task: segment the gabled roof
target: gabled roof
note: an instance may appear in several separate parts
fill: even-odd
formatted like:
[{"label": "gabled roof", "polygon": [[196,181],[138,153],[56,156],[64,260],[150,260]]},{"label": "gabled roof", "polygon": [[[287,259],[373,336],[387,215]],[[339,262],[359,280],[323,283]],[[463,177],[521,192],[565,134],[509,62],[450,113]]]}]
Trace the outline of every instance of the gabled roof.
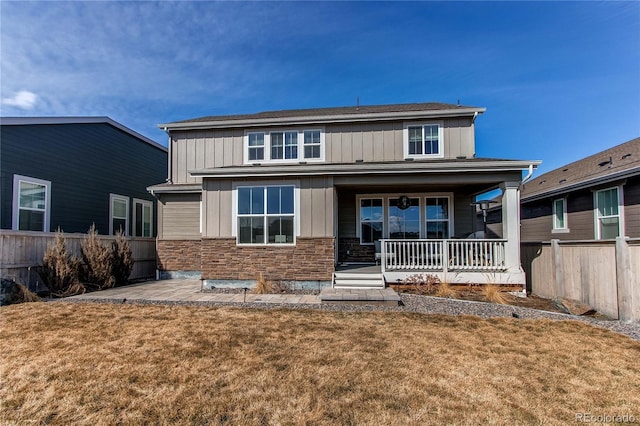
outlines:
[{"label": "gabled roof", "polygon": [[61,117],[0,117],[0,125],[49,125],[72,124],[107,124],[129,135],[157,148],[167,152],[167,148],[156,142],[142,135],[106,116],[67,116]]},{"label": "gabled roof", "polygon": [[524,184],[521,193],[521,199],[526,202],[587,187],[640,174],[640,137],[629,141],[546,173]]},{"label": "gabled roof", "polygon": [[434,117],[472,116],[486,112],[485,108],[433,102],[421,103],[340,107],[305,109],[270,111],[248,114],[213,116],[208,116],[158,125],[161,128],[181,130],[203,128],[242,127],[275,124],[314,124],[376,120],[411,119]]}]

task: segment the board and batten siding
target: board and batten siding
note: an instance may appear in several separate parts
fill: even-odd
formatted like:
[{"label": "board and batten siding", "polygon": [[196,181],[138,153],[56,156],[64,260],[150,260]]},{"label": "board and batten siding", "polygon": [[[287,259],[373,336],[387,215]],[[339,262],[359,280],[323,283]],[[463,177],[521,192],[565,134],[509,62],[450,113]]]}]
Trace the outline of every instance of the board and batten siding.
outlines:
[{"label": "board and batten siding", "polygon": [[[311,177],[286,180],[287,184],[294,180],[299,182],[299,191],[300,211],[296,212],[300,225],[300,237],[332,237],[334,228],[333,215],[334,191],[332,177]],[[203,210],[206,214],[203,223],[203,238],[233,238],[233,184],[241,184],[243,180],[212,180],[206,179],[203,185]],[[272,185],[277,184],[281,180],[273,179],[263,181],[264,184]],[[258,184],[254,181],[246,181],[250,185]]]},{"label": "board and batten siding", "polygon": [[158,208],[158,239],[200,239],[201,235],[200,230],[200,193],[196,194],[162,194],[159,199]]},{"label": "board and batten siding", "polygon": [[[277,130],[300,130],[323,127],[325,131],[325,162],[330,163],[375,162],[400,161],[404,159],[403,130],[404,122],[375,122],[377,123],[295,126],[284,128],[278,127]],[[203,182],[201,177],[190,177],[189,170],[243,165],[244,156],[244,129],[239,129],[225,130],[193,131],[177,131],[172,133],[171,144],[172,165],[171,178],[175,184]],[[471,119],[444,119],[443,141],[444,157],[453,159],[459,157],[472,158],[475,154],[474,127]]]}]

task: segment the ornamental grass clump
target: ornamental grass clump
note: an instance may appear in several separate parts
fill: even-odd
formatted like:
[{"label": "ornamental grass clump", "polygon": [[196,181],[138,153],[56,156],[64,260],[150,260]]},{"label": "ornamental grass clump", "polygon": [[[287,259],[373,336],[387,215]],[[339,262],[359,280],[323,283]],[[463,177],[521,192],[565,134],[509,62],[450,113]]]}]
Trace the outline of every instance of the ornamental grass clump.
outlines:
[{"label": "ornamental grass clump", "polygon": [[98,233],[95,228],[95,224],[93,224],[88,231],[87,235],[83,240],[81,244],[81,252],[83,263],[81,270],[81,277],[83,281],[93,284],[99,289],[112,288],[115,284],[115,279],[112,273],[113,257],[111,248],[103,244],[98,237]]},{"label": "ornamental grass clump", "polygon": [[80,260],[68,252],[62,231],[59,228],[56,232],[55,242],[47,247],[43,260],[43,265],[39,272],[42,279],[52,295],[59,297],[64,297],[76,294],[84,293],[85,288],[79,279]]},{"label": "ornamental grass clump", "polygon": [[271,283],[265,279],[262,273],[261,273],[258,278],[256,282],[256,286],[253,291],[256,294],[268,294],[273,292],[273,287]]},{"label": "ornamental grass clump", "polygon": [[506,304],[507,300],[497,285],[493,284],[488,284],[483,287],[483,298],[488,302],[500,304]]},{"label": "ornamental grass clump", "polygon": [[437,287],[435,294],[435,296],[447,298],[457,298],[458,294],[458,293],[448,282],[444,281],[442,281]]}]

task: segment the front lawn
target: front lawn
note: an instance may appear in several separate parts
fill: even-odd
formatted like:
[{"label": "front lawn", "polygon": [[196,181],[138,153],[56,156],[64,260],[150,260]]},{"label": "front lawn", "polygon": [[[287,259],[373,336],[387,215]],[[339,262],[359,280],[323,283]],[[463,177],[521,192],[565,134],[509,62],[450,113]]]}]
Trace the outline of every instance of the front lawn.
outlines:
[{"label": "front lawn", "polygon": [[349,313],[303,310],[277,310],[147,305],[124,305],[58,302],[15,305],[0,309],[1,326],[0,355],[2,374],[0,385],[0,423],[107,424],[393,424],[572,423],[579,414],[631,416],[640,422],[640,342],[608,331],[572,321],[493,319],[381,312]]}]

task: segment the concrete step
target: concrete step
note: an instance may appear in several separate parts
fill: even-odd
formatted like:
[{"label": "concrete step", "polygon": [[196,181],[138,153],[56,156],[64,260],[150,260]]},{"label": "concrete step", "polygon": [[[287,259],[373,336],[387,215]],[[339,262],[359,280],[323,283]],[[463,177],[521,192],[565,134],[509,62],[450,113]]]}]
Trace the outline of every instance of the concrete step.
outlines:
[{"label": "concrete step", "polygon": [[364,274],[350,273],[334,273],[333,288],[351,288],[366,289],[370,288],[375,289],[384,288],[385,286],[383,275],[379,273]]},{"label": "concrete step", "polygon": [[356,304],[379,305],[398,306],[401,300],[398,294],[390,288],[364,289],[359,289],[351,288],[347,289],[333,288],[324,288],[321,292],[319,296],[321,303],[344,304]]},{"label": "concrete step", "polygon": [[353,273],[339,272],[335,272],[333,276],[337,279],[382,279],[383,274],[379,273]]}]

